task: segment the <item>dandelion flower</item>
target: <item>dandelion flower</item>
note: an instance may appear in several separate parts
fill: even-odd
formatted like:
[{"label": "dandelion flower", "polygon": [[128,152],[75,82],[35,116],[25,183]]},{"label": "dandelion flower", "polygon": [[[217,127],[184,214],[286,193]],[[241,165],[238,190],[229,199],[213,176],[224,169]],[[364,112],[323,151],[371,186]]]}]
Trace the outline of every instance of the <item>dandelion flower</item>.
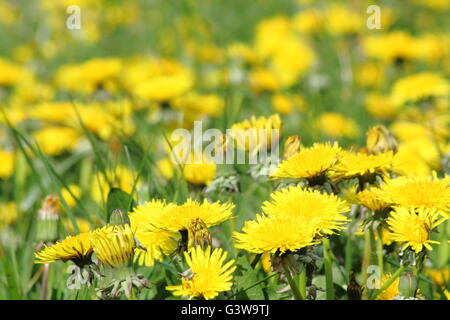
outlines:
[{"label": "dandelion flower", "polygon": [[[378,295],[377,300],[392,300],[399,295],[400,295],[399,286],[400,277],[398,277],[398,278],[394,280],[392,284],[381,293]],[[388,274],[383,274],[381,278],[381,282],[380,286],[383,286],[392,276],[390,273]]]},{"label": "dandelion flower", "polygon": [[167,204],[163,201],[159,200],[153,200],[143,205],[136,207],[133,212],[129,213],[130,223],[133,231],[137,239],[145,249],[139,248],[139,247],[135,249],[135,259],[140,265],[151,266],[153,265],[155,260],[162,261],[165,255],[168,255],[175,251],[177,247],[177,243],[176,241],[177,235],[173,232],[161,230],[155,230],[151,223],[153,216],[168,212],[176,206],[172,204]]},{"label": "dandelion flower", "polygon": [[314,238],[316,230],[312,224],[308,224],[305,218],[300,216],[293,217],[289,216],[283,216],[269,217],[257,215],[256,220],[246,221],[242,229],[242,233],[235,232],[234,237],[236,241],[236,248],[243,249],[250,252],[257,253],[279,253],[294,252],[299,250],[304,247],[316,244]]},{"label": "dandelion flower", "polygon": [[402,248],[403,250],[410,246],[418,254],[424,247],[429,250],[433,250],[430,244],[434,243],[438,244],[440,243],[429,239],[430,231],[443,221],[442,219],[438,221],[438,211],[426,208],[421,208],[417,209],[410,207],[409,208],[403,207],[397,207],[391,212],[391,216],[386,220],[392,233],[391,236],[393,241],[406,243]]},{"label": "dandelion flower", "polygon": [[215,298],[221,292],[230,290],[232,286],[232,273],[235,271],[234,260],[231,260],[224,264],[228,254],[219,248],[213,250],[208,246],[204,251],[199,245],[188,252],[185,252],[186,261],[190,268],[192,273],[192,277],[182,279],[182,284],[175,286],[167,286],[166,289],[173,292],[175,296],[189,296],[191,299],[202,296],[204,299],[209,300]]},{"label": "dandelion flower", "polygon": [[92,232],[91,240],[91,244],[95,254],[102,263],[110,267],[114,267],[127,266],[133,256],[135,245],[135,241],[130,225],[108,225]]},{"label": "dandelion flower", "polygon": [[431,97],[449,96],[450,92],[450,84],[446,79],[435,73],[421,73],[402,78],[395,83],[392,90],[392,97],[395,103],[401,105],[410,102],[414,102]]},{"label": "dandelion flower", "polygon": [[294,154],[287,159],[281,162],[275,172],[270,176],[273,178],[292,178],[296,179],[305,178],[312,179],[323,175],[337,162],[341,149],[336,143],[332,145],[328,143],[324,144],[315,143],[312,147],[301,148],[300,151]]},{"label": "dandelion flower", "polygon": [[450,177],[446,176],[442,179],[438,179],[435,175],[433,176],[421,177],[417,176],[399,177],[395,179],[389,179],[379,188],[381,189],[380,198],[384,201],[393,205],[409,207],[423,207],[438,210],[442,215],[447,216],[449,215],[450,205]]},{"label": "dandelion flower", "polygon": [[263,203],[262,209],[264,213],[272,217],[280,216],[291,217],[302,217],[305,223],[312,227],[317,237],[323,234],[332,234],[336,230],[342,229],[342,225],[349,221],[343,213],[351,211],[347,203],[336,196],[321,193],[317,190],[303,189],[299,186],[293,186],[282,189],[271,194],[271,200]]},{"label": "dandelion flower", "polygon": [[[218,201],[214,203],[210,203],[205,199],[203,204],[191,199],[189,199],[182,205],[176,206],[170,205],[167,210],[159,210],[153,214],[150,214],[147,223],[151,225],[153,230],[164,230],[174,232],[178,232],[183,230],[187,230],[191,222],[196,219],[200,219],[209,227],[219,224],[231,218],[234,205],[230,203],[226,203],[222,204]],[[151,209],[143,207],[140,212],[144,212]]]},{"label": "dandelion flower", "polygon": [[331,174],[332,179],[336,181],[343,179],[349,179],[358,177],[366,179],[370,181],[373,180],[375,175],[385,175],[391,170],[393,158],[393,154],[392,150],[387,152],[374,155],[370,155],[359,152],[345,152],[338,163],[333,168]]},{"label": "dandelion flower", "polygon": [[49,263],[59,261],[72,261],[78,265],[83,265],[89,259],[93,249],[91,245],[91,232],[83,233],[76,236],[70,236],[65,239],[50,246],[45,245],[43,249],[35,255],[36,263]]},{"label": "dandelion flower", "polygon": [[7,179],[11,177],[13,173],[14,167],[15,157],[13,152],[5,151],[0,150],[0,164],[1,162],[0,169],[0,179]]}]

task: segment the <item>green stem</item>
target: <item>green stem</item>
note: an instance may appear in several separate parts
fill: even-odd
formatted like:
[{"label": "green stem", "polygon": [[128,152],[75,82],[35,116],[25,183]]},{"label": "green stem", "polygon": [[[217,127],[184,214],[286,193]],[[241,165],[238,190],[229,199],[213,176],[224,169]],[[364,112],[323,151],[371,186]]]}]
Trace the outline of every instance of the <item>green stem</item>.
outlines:
[{"label": "green stem", "polygon": [[385,282],[381,288],[378,291],[374,291],[376,292],[374,297],[372,293],[370,299],[375,299],[389,287],[405,270],[408,267],[406,266],[401,266],[393,275],[390,279]]},{"label": "green stem", "polygon": [[326,294],[327,300],[333,300],[335,299],[334,290],[333,278],[332,267],[332,261],[330,243],[329,239],[324,239],[323,242],[323,247],[324,265],[326,281]]},{"label": "green stem", "polygon": [[352,235],[349,233],[347,238],[345,250],[345,272],[348,280],[352,271],[353,265],[352,261],[353,259],[353,242]]},{"label": "green stem", "polygon": [[[365,231],[364,248],[362,265],[361,276],[362,284],[366,284],[368,276],[367,271],[370,264],[372,247],[371,240],[370,229],[369,229]],[[368,298],[368,294],[367,290],[364,290],[363,294],[362,299],[365,300]]]},{"label": "green stem", "polygon": [[283,267],[284,273],[287,279],[293,293],[295,299],[298,300],[302,300],[302,297],[297,286],[295,282],[291,276],[289,269],[283,264]]},{"label": "green stem", "polygon": [[306,284],[307,280],[306,273],[306,265],[304,264],[302,264],[302,268],[301,272],[299,276],[299,287],[300,295],[302,296],[302,300],[306,300],[307,295],[306,292]]},{"label": "green stem", "polygon": [[384,273],[384,268],[383,253],[383,249],[382,232],[381,228],[378,228],[377,233],[378,237],[378,241],[376,242],[377,250],[377,260],[380,271],[380,274],[383,275]]}]

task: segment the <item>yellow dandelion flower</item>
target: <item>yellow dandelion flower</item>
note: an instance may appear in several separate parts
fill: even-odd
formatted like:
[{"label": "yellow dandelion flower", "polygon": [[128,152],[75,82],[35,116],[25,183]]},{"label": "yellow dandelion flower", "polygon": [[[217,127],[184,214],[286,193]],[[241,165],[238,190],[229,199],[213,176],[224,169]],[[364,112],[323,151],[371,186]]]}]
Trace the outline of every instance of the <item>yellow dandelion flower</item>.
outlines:
[{"label": "yellow dandelion flower", "polygon": [[80,140],[80,136],[78,132],[71,128],[65,127],[46,127],[34,133],[34,136],[39,146],[45,154],[54,156],[59,155],[67,151],[70,152],[74,150],[78,144]]},{"label": "yellow dandelion flower", "polygon": [[343,137],[350,138],[355,138],[359,132],[359,128],[357,124],[354,120],[343,115],[338,113],[331,112],[327,112],[320,115],[317,120],[316,124],[323,133],[329,137],[338,139]]},{"label": "yellow dandelion flower", "polygon": [[444,288],[450,279],[450,270],[447,266],[446,268],[440,269],[428,269],[426,272],[434,283],[439,286]]},{"label": "yellow dandelion flower", "polygon": [[423,207],[438,210],[442,215],[447,216],[449,215],[450,207],[450,176],[446,175],[443,179],[438,179],[435,174],[432,176],[425,176],[427,177],[415,176],[399,177],[395,179],[388,179],[381,187],[380,199],[392,205],[395,205],[409,207]]},{"label": "yellow dandelion flower", "polygon": [[17,221],[18,214],[18,210],[17,205],[15,202],[8,202],[4,204],[0,204],[0,231],[7,226]]},{"label": "yellow dandelion flower", "polygon": [[336,230],[343,229],[342,225],[350,220],[343,214],[350,211],[349,205],[344,201],[340,199],[335,195],[322,194],[317,190],[303,189],[299,186],[292,186],[277,191],[271,194],[271,200],[263,203],[262,209],[264,213],[272,217],[278,216],[295,217],[302,217],[305,223],[312,227],[316,236],[327,234],[332,234]]},{"label": "yellow dandelion flower", "polygon": [[417,57],[416,51],[417,45],[417,40],[410,35],[402,31],[395,31],[386,34],[376,35],[370,35],[363,39],[363,47],[367,55],[387,62],[399,62],[414,59]]},{"label": "yellow dandelion flower", "polygon": [[280,131],[282,127],[282,122],[278,114],[275,114],[267,118],[263,116],[257,118],[252,116],[250,120],[245,120],[239,123],[232,125],[231,129],[231,133],[236,141],[239,148],[253,153],[258,151],[263,148],[267,148],[269,150],[272,144],[280,139],[281,134]]},{"label": "yellow dandelion flower", "polygon": [[393,241],[405,243],[401,250],[403,250],[410,246],[418,254],[424,247],[429,250],[433,250],[430,244],[438,244],[440,243],[429,239],[430,232],[440,223],[444,221],[442,219],[438,222],[439,211],[422,207],[418,209],[411,207],[396,207],[391,213],[389,218],[386,220],[392,233],[391,236]]},{"label": "yellow dandelion flower", "polygon": [[393,154],[392,150],[387,152],[374,155],[370,155],[359,152],[344,152],[338,163],[333,167],[330,173],[332,179],[337,181],[343,179],[348,179],[358,177],[366,178],[372,181],[375,175],[385,175],[392,169]]},{"label": "yellow dandelion flower", "polygon": [[430,97],[448,96],[450,93],[450,83],[443,77],[438,74],[432,73],[421,73],[402,78],[394,83],[391,94],[394,102],[396,104],[402,105],[408,102],[413,102]]},{"label": "yellow dandelion flower", "polygon": [[112,267],[127,266],[133,257],[135,246],[134,234],[132,233],[130,225],[126,225],[108,225],[100,229],[98,229],[92,232],[91,243],[93,250],[97,258],[105,265]]},{"label": "yellow dandelion flower", "polygon": [[362,205],[369,209],[373,211],[380,211],[390,207],[390,204],[385,202],[381,199],[380,195],[381,189],[374,187],[357,192],[357,188],[354,187],[344,192],[344,197],[349,203],[354,204]]},{"label": "yellow dandelion flower", "polygon": [[342,150],[337,143],[332,145],[328,143],[322,144],[316,143],[311,147],[304,147],[300,149],[300,151],[294,154],[287,159],[281,162],[275,172],[270,176],[273,178],[292,178],[296,179],[305,178],[313,178],[318,177],[328,172],[338,160],[338,157]]},{"label": "yellow dandelion flower", "polygon": [[[399,286],[400,277],[396,278],[393,283],[380,294],[378,295],[377,300],[391,300],[397,296],[400,295]],[[381,287],[393,276],[390,274],[386,274],[382,275],[380,287]]]},{"label": "yellow dandelion flower", "polygon": [[0,179],[9,179],[12,175],[14,170],[15,156],[13,152],[0,150],[0,164],[1,162],[0,169]]},{"label": "yellow dandelion flower", "polygon": [[[69,207],[73,207],[76,203],[76,201],[72,194],[78,199],[80,199],[81,193],[81,189],[79,186],[75,185],[69,185],[67,190],[66,188],[65,188],[61,190],[62,198],[63,196],[64,200]],[[70,189],[70,193],[69,191]]]},{"label": "yellow dandelion flower", "polygon": [[217,167],[216,163],[206,157],[202,155],[202,159],[196,160],[192,154],[192,161],[184,165],[183,170],[184,176],[187,181],[193,184],[198,185],[207,185],[215,178],[216,174]]},{"label": "yellow dandelion flower", "polygon": [[192,273],[192,277],[186,279],[182,278],[182,284],[175,286],[167,286],[166,289],[173,292],[174,296],[189,296],[191,299],[202,296],[204,299],[209,300],[215,298],[221,292],[230,290],[232,286],[232,274],[237,268],[233,265],[235,261],[231,260],[224,264],[228,254],[219,248],[213,250],[208,246],[204,251],[199,245],[188,252],[185,252],[185,259],[190,268]]},{"label": "yellow dandelion flower", "polygon": [[196,219],[200,219],[209,227],[219,224],[231,218],[234,207],[234,204],[230,203],[226,203],[222,204],[218,201],[214,203],[210,203],[205,199],[203,204],[189,198],[183,205],[171,207],[167,210],[160,210],[149,217],[149,221],[148,223],[152,225],[154,230],[164,230],[174,232],[178,232],[183,230],[187,230],[191,222]]},{"label": "yellow dandelion flower", "polygon": [[137,247],[135,250],[135,259],[140,265],[151,266],[153,265],[155,260],[162,261],[165,255],[168,255],[175,251],[177,247],[177,242],[176,240],[179,236],[173,232],[161,230],[155,230],[151,222],[154,215],[163,215],[164,211],[169,212],[176,206],[172,204],[167,204],[161,200],[153,200],[143,205],[136,207],[133,212],[129,213],[131,227],[137,239],[145,249]]},{"label": "yellow dandelion flower", "polygon": [[365,103],[365,109],[374,117],[379,119],[386,120],[391,119],[397,116],[401,108],[397,105],[393,103],[391,96],[387,95],[381,95],[377,93],[369,93],[366,98]]},{"label": "yellow dandelion flower", "polygon": [[42,250],[35,254],[35,263],[49,263],[59,261],[72,261],[78,265],[82,265],[89,259],[93,249],[91,245],[91,233],[87,232],[74,236],[70,236],[65,239],[50,246],[44,245],[44,248]]},{"label": "yellow dandelion flower", "polygon": [[392,151],[396,152],[398,147],[395,139],[391,133],[387,128],[381,125],[376,126],[372,127],[366,132],[367,137],[366,144],[367,149],[370,154],[377,154],[385,152],[392,150]]},{"label": "yellow dandelion flower", "polygon": [[313,225],[308,223],[304,216],[281,216],[269,217],[257,215],[255,220],[245,222],[241,233],[237,232],[234,233],[234,238],[236,242],[235,247],[244,250],[255,253],[279,253],[294,252],[304,247],[316,244],[317,242],[314,238],[316,231]]}]

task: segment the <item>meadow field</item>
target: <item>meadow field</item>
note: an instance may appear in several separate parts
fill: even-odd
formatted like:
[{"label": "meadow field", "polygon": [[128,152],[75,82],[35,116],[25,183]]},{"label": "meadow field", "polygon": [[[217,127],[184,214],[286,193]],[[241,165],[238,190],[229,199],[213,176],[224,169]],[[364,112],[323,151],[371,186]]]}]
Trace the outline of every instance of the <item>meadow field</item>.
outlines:
[{"label": "meadow field", "polygon": [[35,0],[0,0],[0,300],[450,300],[450,0],[329,0]]}]

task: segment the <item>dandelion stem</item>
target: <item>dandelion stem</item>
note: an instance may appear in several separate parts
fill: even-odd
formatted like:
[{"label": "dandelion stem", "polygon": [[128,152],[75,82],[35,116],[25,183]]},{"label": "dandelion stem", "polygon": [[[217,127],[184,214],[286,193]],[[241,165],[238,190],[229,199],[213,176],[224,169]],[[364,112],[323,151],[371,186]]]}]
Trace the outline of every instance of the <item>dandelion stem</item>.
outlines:
[{"label": "dandelion stem", "polygon": [[293,293],[295,299],[298,300],[302,300],[302,297],[298,288],[290,273],[290,271],[283,263],[283,267],[284,273],[287,279]]},{"label": "dandelion stem", "polygon": [[384,273],[384,269],[383,252],[383,248],[382,231],[380,227],[377,231],[378,239],[376,243],[377,249],[377,260],[380,271],[380,274],[383,275]]},{"label": "dandelion stem", "polygon": [[324,239],[323,242],[323,247],[324,265],[326,281],[326,292],[327,300],[333,300],[335,299],[334,290],[333,280],[332,267],[332,263],[331,252],[330,243],[329,239]]},{"label": "dandelion stem", "polygon": [[304,264],[302,264],[302,268],[301,272],[299,276],[299,290],[303,300],[306,300],[306,284],[307,280],[306,273],[306,265]]},{"label": "dandelion stem", "polygon": [[[377,297],[387,289],[400,275],[404,272],[407,267],[405,264],[404,266],[402,266],[395,272],[391,278],[384,283],[382,287],[378,290],[373,298],[374,299]],[[373,296],[373,295],[374,294],[370,295]]]}]

